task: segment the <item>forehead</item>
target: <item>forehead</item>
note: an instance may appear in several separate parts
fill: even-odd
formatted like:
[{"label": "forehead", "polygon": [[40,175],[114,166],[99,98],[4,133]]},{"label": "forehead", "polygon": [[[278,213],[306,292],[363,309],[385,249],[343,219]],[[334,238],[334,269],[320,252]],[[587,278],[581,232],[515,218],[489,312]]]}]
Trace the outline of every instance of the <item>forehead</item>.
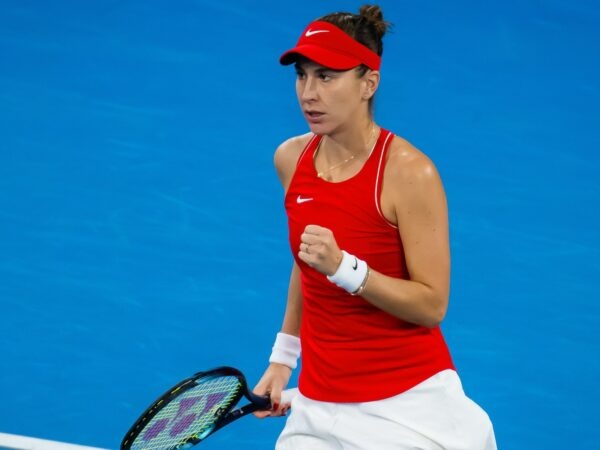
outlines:
[{"label": "forehead", "polygon": [[304,71],[321,71],[342,72],[346,72],[349,70],[335,70],[319,64],[305,57],[299,56],[295,63],[295,68],[300,69]]}]

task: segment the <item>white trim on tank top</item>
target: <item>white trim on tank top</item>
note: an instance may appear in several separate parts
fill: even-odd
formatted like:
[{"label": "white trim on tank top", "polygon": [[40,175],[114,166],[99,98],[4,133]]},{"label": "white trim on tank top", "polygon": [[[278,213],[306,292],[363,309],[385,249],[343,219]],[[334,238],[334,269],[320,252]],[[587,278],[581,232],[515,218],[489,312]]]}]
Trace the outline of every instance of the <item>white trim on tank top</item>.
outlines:
[{"label": "white trim on tank top", "polygon": [[388,131],[388,134],[382,146],[382,149],[380,153],[380,158],[378,166],[374,192],[375,202],[376,208],[379,214],[386,224],[398,230],[398,226],[389,221],[384,215],[381,208],[379,194],[379,189],[380,181],[383,177],[384,159],[384,155],[386,155],[386,148],[388,144],[389,139],[395,135],[393,133]]}]

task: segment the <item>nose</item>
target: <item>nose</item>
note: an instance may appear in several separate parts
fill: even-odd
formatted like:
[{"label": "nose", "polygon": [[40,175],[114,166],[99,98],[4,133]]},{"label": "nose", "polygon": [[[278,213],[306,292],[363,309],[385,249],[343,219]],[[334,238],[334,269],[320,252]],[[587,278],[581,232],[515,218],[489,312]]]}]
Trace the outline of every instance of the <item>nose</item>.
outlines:
[{"label": "nose", "polygon": [[314,77],[306,76],[306,78],[300,82],[299,87],[299,97],[302,102],[310,102],[316,100],[317,96],[317,85],[316,81],[317,81]]}]

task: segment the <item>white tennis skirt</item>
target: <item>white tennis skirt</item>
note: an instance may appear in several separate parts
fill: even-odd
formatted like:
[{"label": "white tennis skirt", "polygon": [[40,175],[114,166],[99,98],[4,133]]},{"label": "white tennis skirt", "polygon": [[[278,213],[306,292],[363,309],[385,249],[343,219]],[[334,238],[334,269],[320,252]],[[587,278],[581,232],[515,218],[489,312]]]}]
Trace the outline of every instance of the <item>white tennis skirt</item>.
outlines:
[{"label": "white tennis skirt", "polygon": [[496,442],[491,421],[483,409],[465,395],[458,374],[452,370],[444,370],[402,394],[383,400],[359,403],[334,403],[311,400],[300,393],[292,400],[290,415],[276,445],[276,450],[414,450],[496,450]]}]

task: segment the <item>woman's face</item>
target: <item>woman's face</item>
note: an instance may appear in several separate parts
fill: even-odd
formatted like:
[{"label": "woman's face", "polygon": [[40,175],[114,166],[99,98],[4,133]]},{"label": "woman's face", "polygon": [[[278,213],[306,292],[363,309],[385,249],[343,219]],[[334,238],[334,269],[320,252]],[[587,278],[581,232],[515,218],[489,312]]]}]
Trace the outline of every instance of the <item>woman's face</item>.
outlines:
[{"label": "woman's face", "polygon": [[347,125],[354,125],[357,118],[364,114],[368,114],[368,84],[364,77],[360,77],[355,69],[340,71],[329,69],[308,60],[300,60],[296,65],[297,78],[296,83],[296,91],[301,108],[312,132],[316,134],[329,134]]}]

